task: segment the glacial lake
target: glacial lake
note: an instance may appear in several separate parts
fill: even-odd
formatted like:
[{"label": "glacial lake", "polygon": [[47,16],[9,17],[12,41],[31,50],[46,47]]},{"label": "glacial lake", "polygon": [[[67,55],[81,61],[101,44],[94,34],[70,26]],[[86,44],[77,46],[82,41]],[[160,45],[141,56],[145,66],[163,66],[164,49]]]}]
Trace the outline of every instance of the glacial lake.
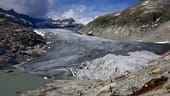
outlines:
[{"label": "glacial lake", "polygon": [[48,79],[46,80],[42,78],[44,77],[41,77],[33,75],[27,74],[23,72],[16,70],[14,72],[8,73],[0,72],[0,96],[17,96],[17,94],[15,93],[26,92],[24,91],[34,90],[44,85],[53,81],[53,80]]}]

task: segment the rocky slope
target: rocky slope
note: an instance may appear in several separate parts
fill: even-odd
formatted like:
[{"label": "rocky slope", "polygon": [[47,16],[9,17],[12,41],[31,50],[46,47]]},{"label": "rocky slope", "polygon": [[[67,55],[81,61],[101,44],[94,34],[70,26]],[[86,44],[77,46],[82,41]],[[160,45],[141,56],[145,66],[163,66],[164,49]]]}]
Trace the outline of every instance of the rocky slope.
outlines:
[{"label": "rocky slope", "polygon": [[142,1],[138,4],[122,11],[116,13],[110,14],[96,18],[94,21],[90,22],[87,26],[80,30],[83,34],[91,34],[102,37],[107,38],[121,40],[133,40],[138,41],[136,40],[143,41],[155,42],[162,41],[170,41],[170,25],[169,27],[170,21],[170,1],[168,0],[140,0]]},{"label": "rocky slope", "polygon": [[41,36],[37,34],[30,29],[28,29],[18,24],[17,24],[9,19],[3,14],[0,13],[0,49],[0,69],[8,67],[12,65],[18,64],[26,61],[30,59],[34,58],[38,56],[42,53],[43,53],[43,47],[46,43],[45,39]]},{"label": "rocky slope", "polygon": [[100,80],[95,81],[91,80],[86,81],[85,79],[84,81],[78,80],[56,80],[55,82],[42,87],[34,91],[30,91],[22,94],[19,94],[19,96],[169,96],[170,94],[170,53],[167,53],[161,57],[158,58],[147,63],[149,65],[147,66],[142,69],[135,72],[120,76],[120,77],[104,81],[98,81]]}]

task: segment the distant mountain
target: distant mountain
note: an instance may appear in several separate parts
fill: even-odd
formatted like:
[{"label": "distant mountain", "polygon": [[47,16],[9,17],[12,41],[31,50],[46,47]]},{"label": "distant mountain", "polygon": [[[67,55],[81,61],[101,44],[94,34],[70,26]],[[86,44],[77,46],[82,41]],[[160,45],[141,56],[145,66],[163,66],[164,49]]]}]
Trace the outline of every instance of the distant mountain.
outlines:
[{"label": "distant mountain", "polygon": [[140,0],[141,2],[136,5],[119,12],[114,13],[98,17],[94,21],[90,22],[87,26],[82,29],[81,32],[85,34],[92,34],[98,36],[100,36],[106,38],[121,40],[129,40],[154,42],[163,41],[170,41],[170,0]]},{"label": "distant mountain", "polygon": [[84,25],[79,23],[75,23],[77,22],[72,18],[63,19],[59,19],[55,20],[51,18],[47,18],[49,19],[44,20],[44,22],[42,22],[38,23],[38,26],[42,26],[42,24],[46,24],[44,25],[48,27],[46,28],[76,28],[80,29],[80,28],[84,27]]},{"label": "distant mountain", "polygon": [[77,23],[76,22],[73,18],[71,18],[60,20],[56,20],[50,19],[52,18],[46,19],[34,18],[27,15],[21,14],[19,14],[12,9],[10,10],[5,10],[1,8],[0,9],[0,14],[1,14],[5,15],[8,19],[14,22],[24,26],[26,27],[39,28],[78,28],[78,29],[83,27],[85,25]]}]

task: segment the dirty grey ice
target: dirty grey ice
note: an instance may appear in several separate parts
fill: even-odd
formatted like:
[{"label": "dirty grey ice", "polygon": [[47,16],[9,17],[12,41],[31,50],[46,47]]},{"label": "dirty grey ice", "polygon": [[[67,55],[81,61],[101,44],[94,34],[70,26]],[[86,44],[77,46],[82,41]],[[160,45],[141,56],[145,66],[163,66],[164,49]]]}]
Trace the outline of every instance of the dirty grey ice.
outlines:
[{"label": "dirty grey ice", "polygon": [[21,67],[27,72],[34,74],[51,77],[61,79],[65,78],[76,77],[82,79],[92,79],[105,80],[111,78],[113,78],[141,68],[145,66],[146,62],[147,62],[158,57],[165,52],[170,49],[170,44],[145,43],[141,42],[121,41],[117,41],[106,39],[101,38],[93,36],[85,36],[76,32],[70,30],[58,29],[40,29],[34,31],[48,39],[47,40],[50,47],[47,53],[41,57],[25,64],[20,66]]}]

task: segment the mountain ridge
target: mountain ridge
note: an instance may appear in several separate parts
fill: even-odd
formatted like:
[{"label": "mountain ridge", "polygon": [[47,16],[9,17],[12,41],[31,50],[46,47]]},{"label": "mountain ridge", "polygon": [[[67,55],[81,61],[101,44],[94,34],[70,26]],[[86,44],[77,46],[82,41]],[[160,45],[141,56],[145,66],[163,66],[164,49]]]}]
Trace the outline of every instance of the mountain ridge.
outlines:
[{"label": "mountain ridge", "polygon": [[[167,34],[166,40],[165,38],[160,36],[161,39],[157,39],[157,34],[154,34],[154,32],[158,31],[163,28],[160,28],[160,26],[164,24],[164,26],[169,26],[168,20],[169,22],[170,18],[170,9],[169,4],[170,6],[170,1],[166,0],[142,0],[141,2],[137,4],[122,11],[110,14],[104,15],[105,16],[100,16],[93,21],[88,24],[83,28],[80,31],[81,33],[86,34],[92,33],[94,35],[106,38],[120,40],[125,40],[140,41],[151,42],[166,41],[170,41],[168,38],[170,35],[169,29],[167,30],[163,30],[163,32]],[[163,34],[160,32],[156,32],[158,33],[161,35]]]},{"label": "mountain ridge", "polygon": [[24,14],[20,14],[18,13],[14,10],[13,9],[9,10],[5,10],[1,8],[0,9],[0,14],[4,14],[8,19],[16,23],[26,27],[37,28],[75,28],[79,29],[83,27],[85,25],[77,23],[76,22],[73,18],[68,18],[60,20],[58,19],[59,20],[55,20],[51,18],[34,18]]}]

